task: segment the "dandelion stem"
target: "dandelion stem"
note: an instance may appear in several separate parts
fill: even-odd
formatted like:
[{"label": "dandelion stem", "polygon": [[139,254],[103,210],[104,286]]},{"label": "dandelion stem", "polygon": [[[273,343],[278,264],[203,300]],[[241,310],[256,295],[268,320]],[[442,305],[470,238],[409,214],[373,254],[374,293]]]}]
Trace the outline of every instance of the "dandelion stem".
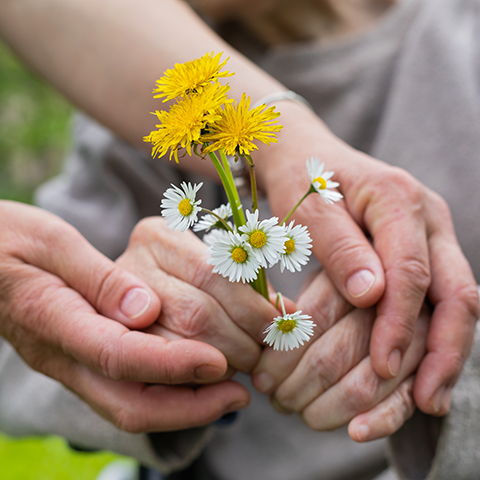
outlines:
[{"label": "dandelion stem", "polygon": [[300,205],[307,197],[312,192],[309,188],[309,190],[300,200],[292,209],[286,216],[280,224],[280,225],[284,225],[289,219],[295,211]]},{"label": "dandelion stem", "polygon": [[255,165],[253,161],[253,160],[249,154],[248,154],[244,156],[246,157],[250,172],[251,189],[252,199],[252,211],[255,212],[258,208],[258,199],[257,186],[255,172]]},{"label": "dandelion stem", "polygon": [[238,193],[233,181],[233,177],[227,162],[227,172],[220,162],[214,151],[207,155],[209,155],[219,175],[224,188],[232,210],[232,214],[235,224],[238,228],[246,223],[243,211],[241,205]]}]

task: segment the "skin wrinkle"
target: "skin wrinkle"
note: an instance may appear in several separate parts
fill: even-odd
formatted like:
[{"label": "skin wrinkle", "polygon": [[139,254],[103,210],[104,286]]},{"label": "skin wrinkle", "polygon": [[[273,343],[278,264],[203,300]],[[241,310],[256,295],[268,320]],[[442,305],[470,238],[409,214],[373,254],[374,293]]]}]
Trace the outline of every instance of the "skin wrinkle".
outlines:
[{"label": "skin wrinkle", "polygon": [[370,308],[368,312],[357,310],[343,318],[329,331],[309,348],[292,375],[293,380],[287,380],[277,389],[277,399],[284,407],[297,411],[302,411],[312,402],[340,380],[368,354],[371,326],[374,320],[374,310]]},{"label": "skin wrinkle", "polygon": [[[263,339],[263,332],[270,321],[265,315],[261,323],[251,318],[248,324],[235,321],[239,318],[250,317],[256,314],[256,309],[252,310],[250,302],[236,302],[232,308],[228,304],[229,295],[233,295],[240,290],[246,291],[244,286],[228,283],[220,276],[212,273],[212,268],[207,262],[206,247],[201,253],[199,248],[192,251],[192,240],[199,246],[204,244],[191,235],[189,241],[185,235],[173,235],[162,223],[160,229],[157,222],[151,226],[158,228],[159,239],[162,243],[168,243],[160,252],[154,247],[158,242],[150,244],[149,249],[159,268],[181,280],[191,284],[201,291],[214,296],[218,297],[217,302],[226,314],[230,316],[238,327],[250,336],[252,336],[260,343]],[[193,267],[192,271],[180,268],[171,264],[170,257],[167,253],[170,245],[186,255],[182,260],[182,265],[187,265],[189,269]],[[175,271],[181,271],[180,277],[175,275]],[[224,295],[217,294],[225,290]],[[166,232],[168,235],[163,236]]]},{"label": "skin wrinkle", "polygon": [[[369,357],[365,357],[358,366],[353,369],[336,385],[331,388],[322,396],[307,407],[303,413],[306,421],[313,429],[327,429],[336,428],[344,424],[361,413],[370,410],[380,401],[388,397],[390,389],[394,389],[405,378],[409,376],[424,356],[424,344],[429,322],[425,312],[418,318],[416,334],[403,363],[401,371],[396,378],[389,380],[384,380],[374,372]],[[331,403],[351,405],[345,409],[336,409],[334,415],[325,418],[318,414],[325,409],[331,408]]]},{"label": "skin wrinkle", "polygon": [[[148,249],[148,254],[156,256],[158,263],[159,271],[153,271],[149,263],[142,274],[148,271],[149,283],[157,288],[163,301],[162,311],[158,322],[176,334],[202,341],[221,349],[232,362],[235,367],[243,371],[250,371],[258,358],[260,350],[248,336],[234,323],[225,324],[227,315],[220,306],[214,306],[213,301],[209,295],[188,284],[183,283],[183,281],[162,271],[162,261],[156,254],[155,250]],[[206,302],[211,305],[211,310],[206,313],[205,308]],[[225,340],[229,338],[235,338],[238,345]],[[199,294],[204,299],[198,302],[194,300]],[[211,313],[218,309],[223,313],[220,318],[218,313]],[[122,261],[126,261],[128,257],[124,255]],[[239,338],[240,330],[245,334]],[[173,303],[171,298],[177,298]],[[222,317],[222,322],[217,320]],[[251,351],[254,346],[256,351]]]}]

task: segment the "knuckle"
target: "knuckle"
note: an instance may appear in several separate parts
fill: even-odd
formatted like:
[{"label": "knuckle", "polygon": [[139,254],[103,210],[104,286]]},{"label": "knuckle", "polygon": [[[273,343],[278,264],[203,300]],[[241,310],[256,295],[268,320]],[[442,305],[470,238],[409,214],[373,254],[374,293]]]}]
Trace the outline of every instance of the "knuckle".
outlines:
[{"label": "knuckle", "polygon": [[152,236],[157,229],[158,223],[158,219],[152,217],[148,217],[140,220],[135,226],[130,236],[130,243],[143,243],[147,242]]},{"label": "knuckle", "polygon": [[119,267],[112,263],[105,266],[102,270],[98,272],[98,277],[100,277],[99,283],[95,284],[94,281],[90,288],[97,290],[88,295],[87,293],[88,298],[93,298],[94,304],[97,306],[107,304],[113,292],[117,290],[119,282],[122,280],[122,271]]},{"label": "knuckle", "polygon": [[402,385],[392,393],[392,400],[384,410],[382,414],[387,436],[393,434],[406,420],[412,416],[415,408],[415,406],[412,395],[412,385],[410,381],[408,385]]},{"label": "knuckle", "polygon": [[98,347],[97,362],[97,367],[102,375],[107,378],[113,380],[118,380],[122,378],[122,374],[119,359],[121,355],[119,354],[118,350],[120,343],[116,346],[110,342],[104,342]]},{"label": "knuckle", "polygon": [[472,317],[474,321],[478,320],[480,316],[480,307],[479,292],[477,287],[473,281],[467,285],[461,286],[457,292],[458,297],[460,301],[464,303],[465,307]]},{"label": "knuckle", "polygon": [[440,195],[436,191],[429,190],[429,203],[436,209],[438,213],[444,221],[451,218],[451,211],[449,206],[446,200]]},{"label": "knuckle", "polygon": [[328,252],[326,260],[327,264],[336,266],[337,269],[341,265],[349,266],[356,265],[359,259],[363,258],[365,251],[364,245],[357,243],[355,243],[351,236],[345,236],[336,238],[335,244],[332,249]]},{"label": "knuckle", "polygon": [[431,283],[431,274],[428,259],[422,259],[413,255],[412,257],[404,257],[398,260],[392,266],[397,275],[399,272],[402,277],[407,279],[409,285],[418,296],[423,296],[428,289]]},{"label": "knuckle", "polygon": [[315,373],[318,382],[322,391],[326,390],[338,380],[340,367],[338,360],[334,355],[325,354],[321,352],[315,352],[315,355],[311,355],[309,359],[309,369]]},{"label": "knuckle", "polygon": [[124,404],[116,410],[112,415],[112,422],[119,429],[129,433],[135,434],[142,433],[141,423],[139,419],[138,412],[134,412],[129,405]]},{"label": "knuckle", "polygon": [[393,183],[397,192],[401,192],[404,201],[407,201],[413,205],[422,203],[425,195],[425,188],[410,173],[403,169],[398,167],[391,167],[385,175],[382,182],[385,188],[391,189]]},{"label": "knuckle", "polygon": [[195,257],[195,263],[192,262],[192,276],[193,284],[199,289],[207,292],[212,290],[214,283],[221,281],[225,281],[222,276],[213,274],[213,266],[209,264],[205,257],[198,252],[196,252]]},{"label": "knuckle", "polygon": [[390,435],[394,433],[399,427],[402,424],[401,413],[394,405],[390,405],[383,409],[382,417],[382,421],[385,429],[385,435]]},{"label": "knuckle", "polygon": [[409,344],[412,340],[414,336],[416,323],[415,321],[407,321],[404,315],[398,316],[390,316],[388,320],[388,330],[391,332],[389,338],[394,337],[397,344]]},{"label": "knuckle", "polygon": [[470,350],[469,348],[465,348],[460,351],[455,351],[449,352],[446,356],[448,359],[448,364],[447,362],[449,372],[451,377],[457,378],[461,371],[468,355]]},{"label": "knuckle", "polygon": [[213,326],[211,321],[213,308],[210,301],[206,298],[201,299],[190,299],[182,314],[182,318],[177,320],[177,326],[180,331],[178,332],[187,338],[204,338],[209,337]]},{"label": "knuckle", "polygon": [[372,373],[366,379],[365,375],[352,374],[343,387],[345,402],[350,411],[357,412],[362,412],[368,410],[376,403],[376,399],[379,388],[380,380],[378,376]]}]

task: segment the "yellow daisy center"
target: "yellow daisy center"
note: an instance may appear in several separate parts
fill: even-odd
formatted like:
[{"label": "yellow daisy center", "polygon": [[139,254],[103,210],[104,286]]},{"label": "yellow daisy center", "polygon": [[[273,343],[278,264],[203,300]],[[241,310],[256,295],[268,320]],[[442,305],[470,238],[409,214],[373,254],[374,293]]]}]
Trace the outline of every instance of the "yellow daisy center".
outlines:
[{"label": "yellow daisy center", "polygon": [[288,333],[294,330],[296,326],[296,322],[293,320],[292,320],[288,319],[290,320],[285,320],[278,324],[278,329],[284,333]]},{"label": "yellow daisy center", "polygon": [[243,248],[239,247],[235,247],[231,253],[231,257],[235,263],[243,263],[245,262],[247,258],[247,254]]},{"label": "yellow daisy center", "polygon": [[267,241],[267,237],[264,232],[257,230],[252,233],[250,237],[250,243],[253,247],[257,248],[261,248],[265,245]]},{"label": "yellow daisy center", "polygon": [[285,254],[291,254],[294,250],[295,252],[295,241],[291,238],[289,238],[285,243]]},{"label": "yellow daisy center", "polygon": [[313,182],[314,183],[318,182],[320,184],[318,188],[322,190],[327,188],[327,184],[325,180],[321,177],[318,177],[314,179]]},{"label": "yellow daisy center", "polygon": [[186,216],[190,215],[193,211],[193,207],[190,200],[188,198],[184,198],[186,199],[181,200],[178,205],[178,209],[181,215]]}]

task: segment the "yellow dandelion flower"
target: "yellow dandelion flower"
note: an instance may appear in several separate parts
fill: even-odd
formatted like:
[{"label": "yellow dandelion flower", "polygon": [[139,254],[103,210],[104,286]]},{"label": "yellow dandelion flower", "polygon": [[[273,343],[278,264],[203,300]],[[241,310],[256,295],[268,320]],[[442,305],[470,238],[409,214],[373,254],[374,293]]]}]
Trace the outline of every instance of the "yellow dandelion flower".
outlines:
[{"label": "yellow dandelion flower", "polygon": [[220,58],[223,52],[215,55],[211,52],[198,59],[193,60],[182,64],[175,64],[174,69],[168,69],[163,77],[156,81],[157,85],[153,92],[155,98],[164,98],[164,102],[175,98],[181,96],[189,95],[193,93],[201,93],[206,86],[222,77],[232,76],[234,74],[229,72],[220,72],[227,62],[228,58],[220,64]]},{"label": "yellow dandelion flower", "polygon": [[220,119],[211,126],[208,133],[202,136],[202,142],[210,144],[203,151],[207,153],[221,149],[228,155],[249,155],[251,151],[259,148],[252,142],[255,140],[261,141],[267,145],[278,140],[274,132],[280,131],[283,127],[273,120],[281,114],[273,111],[275,107],[265,108],[265,104],[250,110],[250,98],[243,94],[241,100],[238,104],[236,102],[225,104],[224,108],[220,113]]},{"label": "yellow dandelion flower", "polygon": [[178,164],[178,149],[186,148],[188,155],[192,155],[192,145],[202,143],[200,139],[201,133],[207,124],[215,123],[221,117],[216,113],[227,99],[226,93],[230,88],[216,83],[204,89],[202,94],[186,98],[173,105],[168,111],[156,111],[155,113],[161,123],[155,126],[159,129],[151,132],[148,136],[144,137],[144,141],[152,143],[152,156],[164,156],[170,148],[170,161],[173,155]]}]

